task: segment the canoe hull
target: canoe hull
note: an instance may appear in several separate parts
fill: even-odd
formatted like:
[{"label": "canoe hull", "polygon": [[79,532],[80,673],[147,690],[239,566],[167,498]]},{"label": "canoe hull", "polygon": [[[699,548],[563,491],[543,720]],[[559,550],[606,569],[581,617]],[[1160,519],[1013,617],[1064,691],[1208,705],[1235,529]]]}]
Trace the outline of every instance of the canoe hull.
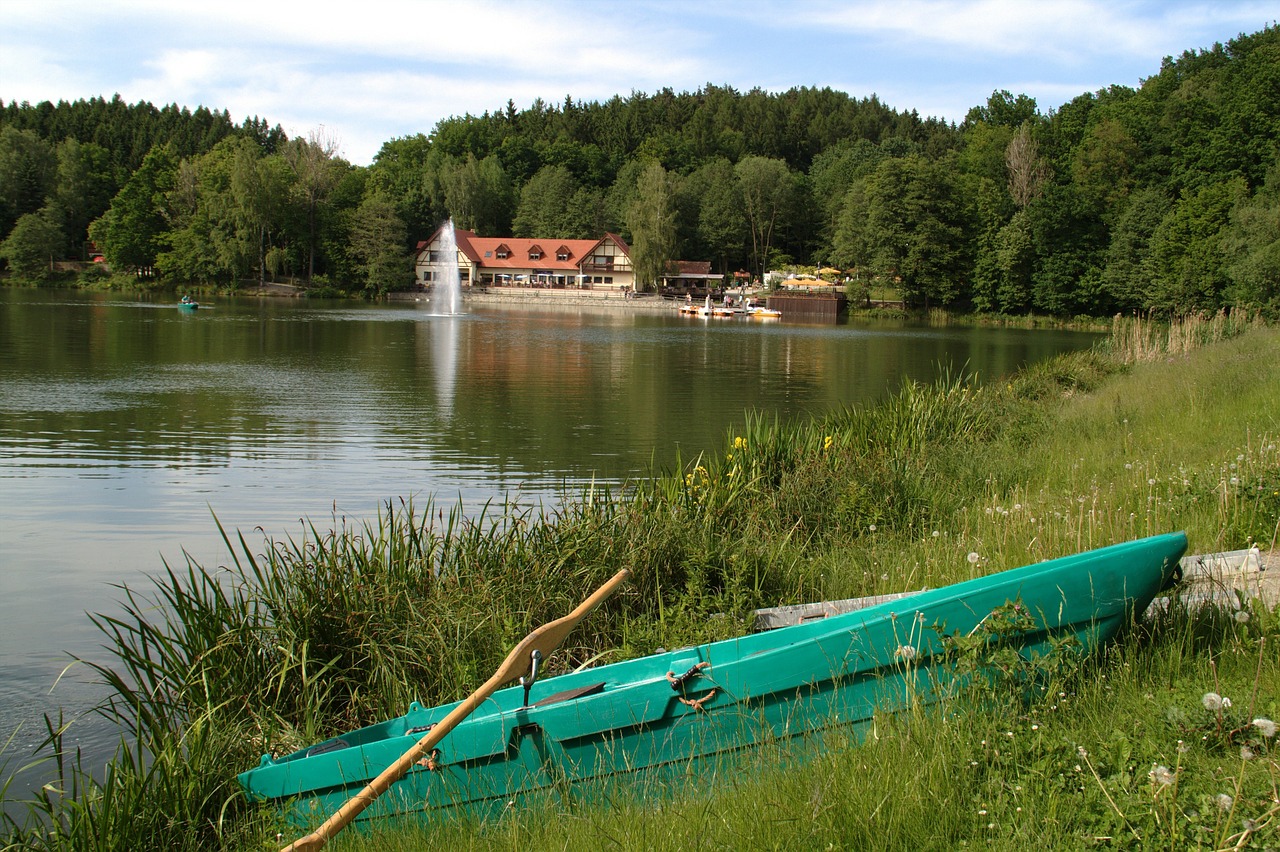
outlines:
[{"label": "canoe hull", "polygon": [[[360,816],[363,821],[435,810],[489,813],[525,797],[551,795],[575,785],[632,773],[683,773],[695,761],[772,740],[812,734],[834,726],[858,728],[879,714],[934,701],[952,678],[942,634],[970,635],[993,613],[1016,601],[1031,615],[1017,641],[1024,657],[1047,654],[1054,643],[1073,635],[1085,653],[1108,641],[1171,582],[1187,543],[1184,534],[1176,533],[1122,544],[988,576],[834,617],[538,681],[525,708],[521,687],[502,689],[441,741],[435,763],[412,770]],[[415,704],[407,714],[275,760],[268,757],[238,778],[251,799],[280,801],[298,826],[316,825],[401,755],[456,704],[427,709]]]}]

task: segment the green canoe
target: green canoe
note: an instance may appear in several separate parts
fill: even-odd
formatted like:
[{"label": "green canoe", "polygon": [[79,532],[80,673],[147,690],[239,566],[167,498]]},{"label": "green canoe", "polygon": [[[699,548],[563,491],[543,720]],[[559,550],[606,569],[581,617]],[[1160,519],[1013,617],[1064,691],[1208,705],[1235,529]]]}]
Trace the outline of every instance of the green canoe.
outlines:
[{"label": "green canoe", "polygon": [[[567,790],[571,785],[641,771],[681,770],[696,760],[766,741],[870,722],[875,712],[892,712],[933,697],[950,676],[938,628],[947,635],[973,635],[995,611],[1007,612],[1011,603],[1026,609],[1019,647],[1025,658],[1049,652],[1051,640],[1074,635],[1085,654],[1109,640],[1173,581],[1187,541],[1181,532],[1129,542],[987,576],[834,617],[535,681],[528,694],[519,686],[499,690],[442,740],[431,761],[422,761],[359,816],[360,821],[459,808],[474,813],[510,806],[524,796]],[[299,827],[315,826],[404,753],[457,704],[426,709],[415,703],[404,715],[278,758],[267,756],[238,779],[251,800],[278,802]]]}]

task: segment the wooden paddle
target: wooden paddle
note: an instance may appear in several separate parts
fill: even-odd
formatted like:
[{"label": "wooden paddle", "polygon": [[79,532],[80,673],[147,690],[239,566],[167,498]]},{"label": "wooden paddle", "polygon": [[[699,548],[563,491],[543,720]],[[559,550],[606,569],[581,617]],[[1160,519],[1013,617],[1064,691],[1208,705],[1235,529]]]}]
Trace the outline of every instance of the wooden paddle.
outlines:
[{"label": "wooden paddle", "polygon": [[439,743],[450,731],[464,720],[500,687],[525,675],[529,671],[532,652],[538,651],[546,659],[590,612],[611,595],[631,575],[628,569],[622,569],[568,615],[538,627],[515,646],[491,678],[462,702],[394,763],[380,774],[313,832],[284,848],[283,852],[296,852],[319,849],[352,821]]}]

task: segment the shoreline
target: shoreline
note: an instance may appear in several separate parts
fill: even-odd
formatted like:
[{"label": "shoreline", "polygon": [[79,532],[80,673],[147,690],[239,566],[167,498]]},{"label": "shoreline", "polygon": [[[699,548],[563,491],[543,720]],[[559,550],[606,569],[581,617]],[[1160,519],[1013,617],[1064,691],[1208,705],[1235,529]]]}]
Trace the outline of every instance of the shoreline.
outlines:
[{"label": "shoreline", "polygon": [[[593,307],[644,313],[675,313],[679,303],[653,294],[639,294],[628,298],[617,292],[605,292],[585,290],[555,290],[528,288],[503,287],[480,291],[463,291],[462,298],[464,303],[476,305],[516,305],[526,307]],[[421,292],[400,292],[388,294],[388,301],[430,301],[430,294]]]}]

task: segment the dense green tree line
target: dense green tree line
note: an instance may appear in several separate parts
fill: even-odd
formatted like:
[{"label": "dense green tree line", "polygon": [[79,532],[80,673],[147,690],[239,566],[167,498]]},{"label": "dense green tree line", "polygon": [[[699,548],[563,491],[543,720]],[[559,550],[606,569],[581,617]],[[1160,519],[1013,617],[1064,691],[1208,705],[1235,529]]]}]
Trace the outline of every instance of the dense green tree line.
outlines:
[{"label": "dense green tree line", "polygon": [[789,264],[830,265],[853,271],[854,283],[893,282],[908,303],[1006,313],[1095,314],[1147,310],[1179,313],[1235,306],[1280,309],[1280,29],[1274,27],[1170,59],[1138,87],[1111,86],[1043,114],[1031,97],[997,91],[956,126],[825,88],[799,88],[778,94],[708,85],[694,92],[633,93],[600,102],[543,103],[445,119],[432,132],[387,141],[371,167],[355,167],[335,155],[337,144],[324,138],[291,139],[256,118],[235,126],[225,112],[125,105],[118,99],[0,106],[0,255],[14,271],[36,275],[49,258],[72,257],[90,236],[117,269],[145,269],[172,281],[226,285],[280,278],[374,294],[411,284],[408,253],[446,218],[481,234],[589,238],[616,231],[635,246],[642,285],[652,285],[669,259],[710,259],[721,273],[748,268],[755,275]]}]

